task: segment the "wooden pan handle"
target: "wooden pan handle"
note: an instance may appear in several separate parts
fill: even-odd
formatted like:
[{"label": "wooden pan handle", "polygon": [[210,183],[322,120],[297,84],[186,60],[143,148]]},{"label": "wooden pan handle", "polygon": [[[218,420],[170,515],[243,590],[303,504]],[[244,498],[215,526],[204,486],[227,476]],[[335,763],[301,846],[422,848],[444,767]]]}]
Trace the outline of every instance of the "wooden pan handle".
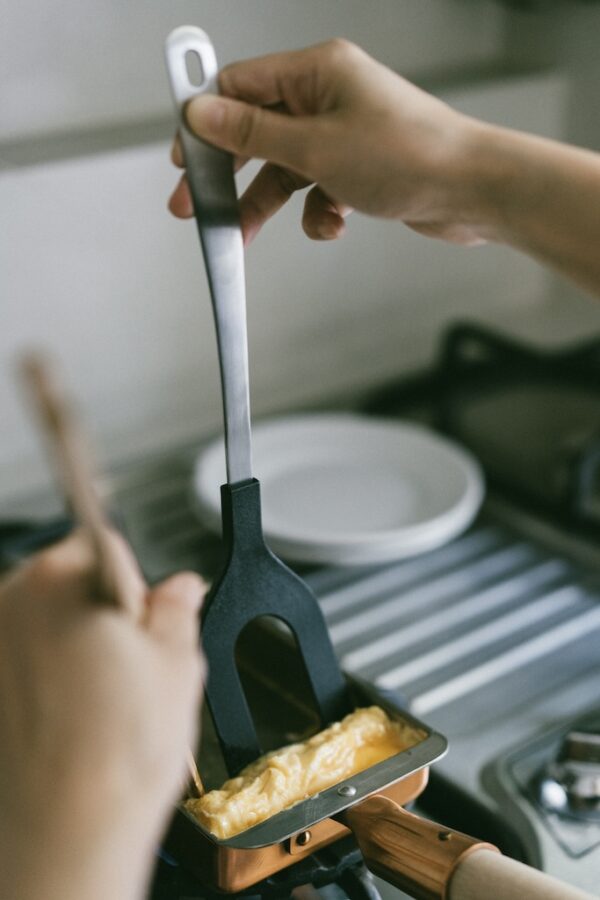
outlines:
[{"label": "wooden pan handle", "polygon": [[449,885],[448,900],[480,900],[485,897],[492,897],[496,900],[593,900],[593,895],[576,888],[537,870],[500,854],[483,850],[475,852],[459,863]]},{"label": "wooden pan handle", "polygon": [[376,794],[346,811],[344,821],[353,831],[367,865],[374,873],[418,900],[480,900],[490,896],[496,900],[588,900],[590,896],[540,872],[501,855],[494,846],[409,813],[388,798]]},{"label": "wooden pan handle", "polygon": [[479,847],[497,852],[493,846],[416,816],[406,811],[392,800],[375,794],[345,812],[345,821],[354,833],[368,868],[377,875],[419,900],[440,900],[447,897],[447,884],[459,861]]}]

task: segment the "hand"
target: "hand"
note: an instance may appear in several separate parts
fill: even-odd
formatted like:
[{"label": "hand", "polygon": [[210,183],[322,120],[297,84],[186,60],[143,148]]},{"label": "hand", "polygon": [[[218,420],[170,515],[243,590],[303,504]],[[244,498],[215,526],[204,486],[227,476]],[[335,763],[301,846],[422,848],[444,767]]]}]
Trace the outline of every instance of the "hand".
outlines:
[{"label": "hand", "polygon": [[[359,48],[341,39],[304,50],[273,55],[228,66],[219,74],[220,97],[201,95],[189,102],[186,113],[189,126],[197,135],[237,155],[238,166],[250,156],[268,160],[241,199],[240,210],[245,241],[250,241],[265,222],[287,201],[293,192],[313,184],[305,202],[303,225],[306,234],[313,239],[333,239],[344,234],[344,218],[353,208],[370,215],[401,219],[418,231],[466,244],[479,243],[481,236],[468,220],[472,198],[464,161],[474,123],[373,60]],[[193,212],[185,176],[171,198],[170,209],[177,217],[190,217]],[[173,158],[177,165],[184,165],[179,142],[174,143]]]},{"label": "hand", "polygon": [[148,591],[126,544],[116,536],[112,538],[130,584],[131,596],[145,612],[141,625],[125,612],[93,601],[94,583],[91,553],[82,533],[27,562],[0,584],[0,879],[11,900],[43,896],[49,900],[141,896],[156,844],[186,780],[185,749],[194,743],[203,669],[198,643],[197,616],[204,585],[194,574],[179,574]]},{"label": "hand", "polygon": [[[267,161],[240,200],[241,222],[246,244],[295,191],[312,185],[305,202],[303,226],[309,238],[334,239],[344,234],[344,219],[353,207],[366,214],[402,220],[420,233],[468,245],[494,240],[519,248],[600,296],[600,154],[490,125],[459,114],[367,56],[361,49],[345,41],[337,40],[304,50],[273,55],[228,66],[219,74],[220,96],[201,95],[191,100],[186,111],[188,126],[201,138],[235,154],[238,166],[252,156]],[[170,200],[171,212],[184,218],[192,215],[191,199],[184,176]],[[175,164],[184,164],[177,140],[172,153]]]}]

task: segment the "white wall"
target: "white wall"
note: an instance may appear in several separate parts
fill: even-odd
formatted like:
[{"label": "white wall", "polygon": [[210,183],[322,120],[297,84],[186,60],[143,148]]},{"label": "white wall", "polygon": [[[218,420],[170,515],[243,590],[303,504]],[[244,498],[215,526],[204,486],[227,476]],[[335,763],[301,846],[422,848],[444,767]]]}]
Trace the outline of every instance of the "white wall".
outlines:
[{"label": "white wall", "polygon": [[600,110],[598,106],[598,86],[600,82],[600,3],[586,3],[581,0],[557,0],[544,13],[512,11],[506,21],[506,41],[507,55],[518,63],[522,61],[536,62],[558,68],[565,74],[567,82],[567,103],[565,113],[565,136],[575,143],[600,151]]},{"label": "white wall", "polygon": [[[505,37],[506,59],[516,65],[541,65],[561,73],[564,81],[565,101],[562,137],[573,144],[600,151],[600,106],[597,101],[600,82],[600,3],[581,0],[554,0],[543,5],[543,11],[535,8],[528,11],[511,10],[505,20]],[[598,334],[600,330],[600,314],[598,301],[589,298],[560,278],[550,280],[547,290],[546,318],[552,321],[555,333],[567,340],[571,334],[582,335]],[[545,326],[542,318],[538,331]]]},{"label": "white wall", "polygon": [[[161,45],[168,28],[185,20],[200,23],[212,34],[222,60],[303,44],[343,32],[387,62],[420,78],[445,69],[495,68],[504,49],[504,11],[496,3],[467,0],[301,0],[215,0],[203,3],[83,3],[64,0],[48,5],[23,54],[22,47],[40,6],[25,2],[6,5],[11,31],[3,30],[0,56],[7,77],[1,78],[0,160],[3,143],[10,158],[35,134],[42,161],[46,137],[55,131],[111,126],[117,138],[114,150],[17,168],[8,165],[0,175],[0,497],[16,493],[46,478],[33,432],[18,401],[10,368],[17,348],[42,341],[59,353],[81,400],[106,463],[217,429],[220,423],[217,369],[209,302],[194,225],[171,220],[164,205],[175,176],[167,160],[167,141],[119,149],[115,121],[159,120],[169,111]],[[425,360],[444,321],[476,311],[482,318],[512,322],[537,309],[548,280],[535,264],[499,247],[466,251],[420,238],[401,226],[354,217],[347,237],[336,246],[312,244],[300,233],[298,201],[266,228],[248,254],[247,266],[253,402],[256,414],[283,409],[366,386]],[[449,100],[469,112],[542,133],[559,135],[564,125],[564,79],[552,74],[524,79],[492,79],[447,94]]]},{"label": "white wall", "polygon": [[0,139],[157,116],[170,111],[170,98],[162,62],[164,39],[169,30],[182,23],[198,24],[212,36],[221,64],[234,59],[307,45],[340,34],[354,40],[386,63],[414,74],[427,69],[490,60],[500,47],[503,18],[501,8],[491,0],[291,0],[151,0],[52,0],[2,0],[0,60]]}]

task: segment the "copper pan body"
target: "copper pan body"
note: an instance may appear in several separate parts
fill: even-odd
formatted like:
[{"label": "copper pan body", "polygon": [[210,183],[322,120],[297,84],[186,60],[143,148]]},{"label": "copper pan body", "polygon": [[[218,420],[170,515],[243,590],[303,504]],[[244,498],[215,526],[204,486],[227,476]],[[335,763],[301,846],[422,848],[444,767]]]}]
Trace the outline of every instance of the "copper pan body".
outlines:
[{"label": "copper pan body", "polygon": [[[298,831],[259,847],[233,847],[211,835],[184,808],[178,807],[163,846],[165,850],[209,889],[225,893],[239,892],[288,867],[350,833],[347,827],[332,818],[324,818],[308,827],[305,823]],[[318,730],[319,724],[314,715],[303,677],[301,660],[292,652],[285,636],[263,623],[244,636],[239,647],[239,668],[258,731],[264,716],[264,727],[272,730],[274,722],[281,730],[279,734],[266,734],[266,748],[279,746]],[[438,739],[437,752],[428,759],[427,753],[405,751],[392,759],[409,756],[399,768],[397,780],[388,777],[387,783],[379,785],[373,790],[403,806],[415,800],[427,785],[430,763],[440,755]],[[203,712],[202,743],[198,762],[202,776],[209,790],[219,786],[227,778],[209,716],[205,708]],[[441,738],[426,726],[406,713],[397,697],[377,693],[372,687],[354,679],[347,678],[357,706],[381,705],[393,717],[404,719],[422,728],[428,737]],[[306,844],[297,838],[310,829],[310,838]],[[269,680],[264,672],[277,672],[277,680]],[[260,660],[260,669],[256,668],[255,660]]]},{"label": "copper pan body", "polygon": [[[229,893],[239,892],[292,865],[338,839],[351,834],[347,827],[330,818],[325,819],[310,828],[310,841],[304,845],[298,843],[299,834],[269,846],[253,849],[231,848],[217,841],[197,822],[183,810],[178,810],[165,847],[182,865],[205,885],[213,890]],[[417,798],[427,785],[429,768],[425,768],[406,777],[378,793],[391,799],[403,806]]]}]

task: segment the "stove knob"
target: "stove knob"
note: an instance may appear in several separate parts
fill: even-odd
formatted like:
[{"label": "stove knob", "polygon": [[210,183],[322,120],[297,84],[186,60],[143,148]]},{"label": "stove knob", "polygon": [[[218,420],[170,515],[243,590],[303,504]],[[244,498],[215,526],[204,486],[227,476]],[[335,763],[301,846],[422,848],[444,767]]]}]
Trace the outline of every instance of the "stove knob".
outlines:
[{"label": "stove knob", "polygon": [[588,821],[600,821],[600,734],[582,731],[571,731],[565,738],[556,760],[547,765],[537,780],[536,790],[539,801],[549,811]]}]

